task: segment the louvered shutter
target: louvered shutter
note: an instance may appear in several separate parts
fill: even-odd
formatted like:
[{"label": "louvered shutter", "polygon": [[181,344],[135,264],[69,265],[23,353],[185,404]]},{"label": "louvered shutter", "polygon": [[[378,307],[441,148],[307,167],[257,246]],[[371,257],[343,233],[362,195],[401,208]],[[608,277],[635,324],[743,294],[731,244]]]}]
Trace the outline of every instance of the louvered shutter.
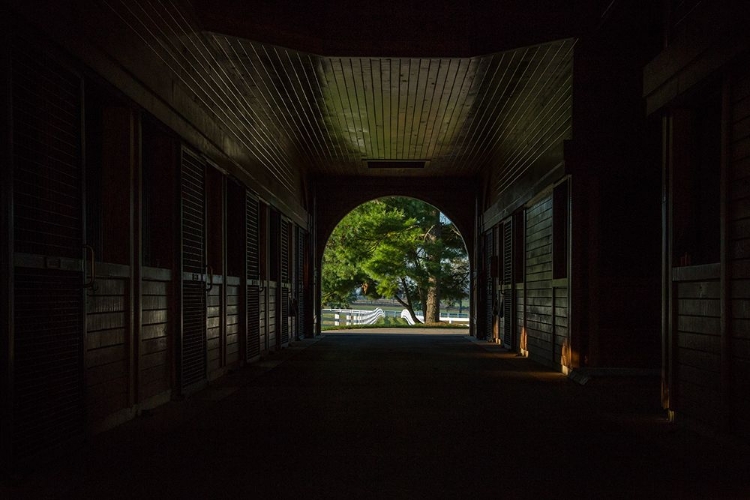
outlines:
[{"label": "louvered shutter", "polygon": [[247,317],[248,327],[246,333],[246,361],[260,355],[260,289],[259,285],[260,273],[259,232],[259,201],[249,193],[246,193],[246,227],[247,291]]},{"label": "louvered shutter", "polygon": [[508,221],[502,225],[502,241],[503,249],[502,278],[504,291],[503,312],[503,343],[505,347],[512,348],[513,344],[513,331],[512,314],[513,310],[512,263],[513,259],[512,252],[513,247],[512,234],[512,221]]},{"label": "louvered shutter", "polygon": [[12,139],[13,179],[14,272],[13,349],[12,459],[18,468],[38,457],[47,456],[82,438],[85,418],[83,368],[84,306],[82,251],[84,229],[82,145],[82,116],[81,79],[28,41],[14,38],[11,49],[12,107],[13,132]]},{"label": "louvered shutter", "polygon": [[182,157],[181,186],[182,208],[181,212],[182,234],[182,313],[183,319],[181,353],[181,386],[185,388],[204,380],[206,376],[206,292],[203,276],[205,269],[205,167],[202,161],[184,148]]}]

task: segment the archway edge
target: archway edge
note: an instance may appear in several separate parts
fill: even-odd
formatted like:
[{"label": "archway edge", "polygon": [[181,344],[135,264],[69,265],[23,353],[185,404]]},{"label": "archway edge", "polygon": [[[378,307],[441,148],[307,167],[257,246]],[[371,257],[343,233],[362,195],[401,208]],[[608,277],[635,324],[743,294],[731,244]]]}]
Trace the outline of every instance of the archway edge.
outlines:
[{"label": "archway edge", "polygon": [[455,223],[464,239],[470,261],[473,262],[475,209],[477,192],[475,179],[462,177],[419,178],[415,177],[368,177],[354,176],[342,177],[320,177],[316,183],[316,256],[319,264],[328,239],[336,226],[346,215],[359,205],[375,199],[390,196],[401,196],[414,198],[431,204],[440,210]]}]

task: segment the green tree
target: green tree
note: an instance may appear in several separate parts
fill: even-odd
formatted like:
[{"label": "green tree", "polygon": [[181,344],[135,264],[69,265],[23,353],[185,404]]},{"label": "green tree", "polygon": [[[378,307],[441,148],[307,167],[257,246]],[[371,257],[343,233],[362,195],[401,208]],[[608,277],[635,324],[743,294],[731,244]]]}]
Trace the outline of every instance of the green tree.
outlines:
[{"label": "green tree", "polygon": [[418,322],[414,310],[421,305],[425,313],[425,323],[439,322],[441,298],[453,300],[465,297],[468,277],[468,261],[463,241],[455,225],[434,207],[418,200],[400,197],[388,197],[363,204],[347,215],[334,230],[328,242],[323,258],[322,281],[323,303],[333,306],[349,305],[357,290],[375,298],[384,297],[394,298],[409,311],[414,321]]}]

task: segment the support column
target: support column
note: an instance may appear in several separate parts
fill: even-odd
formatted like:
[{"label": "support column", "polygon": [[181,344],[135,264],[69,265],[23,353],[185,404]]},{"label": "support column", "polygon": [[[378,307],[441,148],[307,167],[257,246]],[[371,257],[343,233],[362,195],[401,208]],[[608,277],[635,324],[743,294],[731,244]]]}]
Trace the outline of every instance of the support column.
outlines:
[{"label": "support column", "polygon": [[720,323],[720,353],[721,387],[720,396],[721,404],[720,427],[727,432],[732,432],[733,389],[732,384],[731,307],[730,265],[729,254],[730,247],[729,240],[729,200],[728,171],[730,158],[731,124],[731,114],[732,110],[731,99],[731,82],[729,74],[725,73],[722,88],[721,117],[721,149],[720,172],[720,308],[721,312]]},{"label": "support column", "polygon": [[131,367],[129,401],[130,406],[140,401],[138,390],[140,386],[140,355],[142,323],[142,203],[143,190],[141,138],[141,125],[140,116],[135,116],[131,110],[131,125],[130,129],[131,139],[131,217],[130,225],[131,229],[130,243],[131,297],[130,317],[132,337],[130,345]]},{"label": "support column", "polygon": [[14,240],[12,217],[13,166],[12,149],[12,84],[10,51],[11,41],[7,9],[0,6],[0,28],[2,35],[0,47],[0,73],[3,77],[0,81],[0,141],[0,205],[0,332],[4,332],[0,337],[0,380],[0,464],[1,470],[9,470],[11,456],[12,409],[13,391],[13,265],[12,261]]}]

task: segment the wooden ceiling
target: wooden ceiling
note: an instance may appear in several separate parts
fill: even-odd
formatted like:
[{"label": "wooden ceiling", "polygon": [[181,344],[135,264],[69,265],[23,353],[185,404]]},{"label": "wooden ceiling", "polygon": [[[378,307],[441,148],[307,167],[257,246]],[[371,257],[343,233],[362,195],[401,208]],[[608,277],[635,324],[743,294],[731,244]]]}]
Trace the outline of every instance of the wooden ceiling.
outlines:
[{"label": "wooden ceiling", "polygon": [[[442,59],[321,57],[216,34],[209,34],[211,43],[221,54],[222,71],[245,106],[236,111],[271,141],[263,148],[270,152],[276,148],[275,157],[293,156],[309,167],[313,173],[329,175],[475,175],[486,165],[532,155],[541,142],[535,139],[564,134],[570,125],[571,69],[573,41],[567,40],[482,57]],[[401,168],[398,162],[393,163],[395,169],[369,169],[365,160],[423,160],[427,162],[423,169]]]},{"label": "wooden ceiling", "polygon": [[[107,4],[155,52],[168,70],[174,72],[184,90],[264,168],[283,185],[293,185],[304,171],[312,175],[364,175],[477,176],[484,168],[500,169],[502,175],[493,175],[498,190],[519,176],[548,149],[570,136],[573,50],[576,42],[571,38],[475,57],[336,57],[316,55],[205,30],[200,21],[172,2],[107,0]],[[369,168],[366,160],[399,161],[407,160],[426,161],[423,168]]]}]

